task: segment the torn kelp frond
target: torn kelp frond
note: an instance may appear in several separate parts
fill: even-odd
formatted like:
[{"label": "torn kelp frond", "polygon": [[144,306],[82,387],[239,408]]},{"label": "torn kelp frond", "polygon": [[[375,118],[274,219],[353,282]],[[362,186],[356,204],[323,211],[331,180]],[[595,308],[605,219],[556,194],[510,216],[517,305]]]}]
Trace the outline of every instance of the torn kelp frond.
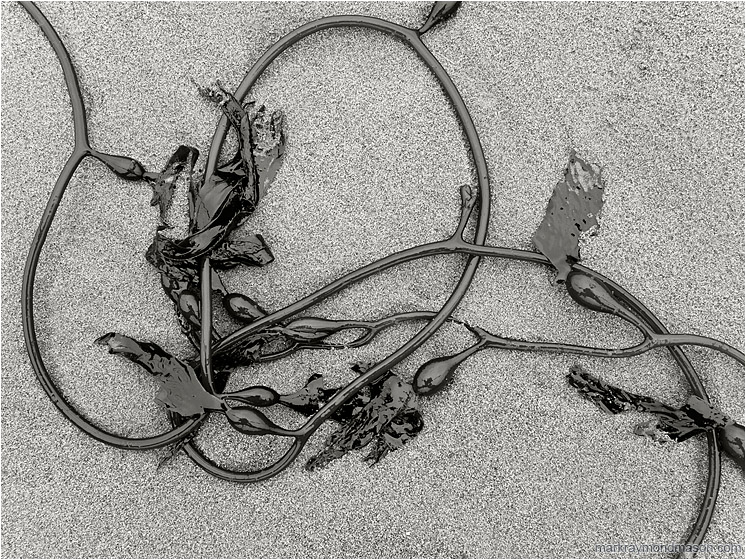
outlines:
[{"label": "torn kelp frond", "polygon": [[243,239],[234,241],[228,241],[215,248],[210,255],[211,262],[214,267],[220,269],[228,269],[236,267],[240,265],[259,266],[264,266],[272,262],[274,258],[271,251],[261,235],[253,235]]},{"label": "torn kelp frond", "polygon": [[313,374],[308,380],[305,386],[298,391],[287,395],[281,395],[279,402],[287,407],[307,416],[315,414],[336,393],[338,389],[325,389],[323,376],[319,374]]},{"label": "torn kelp frond", "polygon": [[565,179],[557,184],[548,204],[544,219],[533,237],[534,246],[549,259],[557,270],[556,282],[564,282],[571,269],[572,264],[580,260],[578,241],[582,233],[598,226],[597,218],[603,205],[603,185],[600,178],[600,169],[597,165],[584,162],[573,150],[570,155],[569,163],[565,171]]},{"label": "torn kelp frond", "polygon": [[107,333],[95,341],[95,343],[108,346],[109,353],[120,354],[141,366],[155,377],[161,386],[155,399],[165,405],[167,409],[184,417],[188,417],[203,413],[206,410],[221,410],[221,401],[205,390],[192,367],[173,356],[154,343],[141,342],[117,333]]},{"label": "torn kelp frond", "polygon": [[[234,96],[217,83],[215,88],[200,88],[200,92],[207,98],[218,103],[231,124],[237,131],[239,147],[236,155],[230,164],[236,174],[241,173],[246,179],[244,194],[246,203],[253,208],[266,193],[282,162],[285,146],[285,139],[283,130],[284,116],[280,111],[274,111],[268,114],[264,104],[258,107],[251,101],[242,106]],[[240,163],[240,172],[237,164]]]},{"label": "torn kelp frond", "polygon": [[241,343],[230,350],[213,357],[214,366],[228,370],[238,367],[251,365],[257,362],[261,357],[264,349],[267,344],[278,338],[277,333],[264,331],[253,334],[240,342]]},{"label": "torn kelp frond", "polygon": [[190,206],[193,210],[190,229],[194,233],[183,239],[170,239],[161,247],[165,257],[172,261],[196,259],[219,247],[220,243],[226,240],[230,232],[239,227],[255,208],[247,202],[237,184],[243,182],[242,178],[226,178],[215,173],[200,190],[193,189]]},{"label": "torn kelp frond", "polygon": [[351,370],[361,375],[366,373],[377,363],[373,361],[369,361],[359,361],[352,364],[351,366]]},{"label": "torn kelp frond", "polygon": [[245,179],[241,166],[240,159],[237,155],[237,159],[216,169],[213,174],[208,177],[192,182],[190,186],[189,196],[190,234],[195,234],[208,226],[223,207],[231,204],[234,209],[248,215],[252,209],[242,207],[240,202],[242,185]]},{"label": "torn kelp frond", "polygon": [[[285,151],[284,116],[281,111],[274,111],[269,115],[262,104],[251,117],[252,127],[253,153],[257,178],[257,186],[259,200],[265,196],[281,165]],[[253,102],[249,105],[253,110]]]},{"label": "torn kelp frond", "polygon": [[164,256],[171,261],[193,260],[203,256],[209,256],[209,252],[217,247],[222,242],[227,239],[228,234],[238,226],[245,216],[238,196],[231,196],[205,227],[183,239],[164,238],[161,249]]},{"label": "torn kelp frond", "polygon": [[[686,405],[680,408],[675,408],[650,397],[633,394],[608,384],[588,373],[578,366],[573,366],[568,376],[569,383],[578,390],[583,397],[593,402],[607,413],[615,414],[631,410],[653,414],[658,418],[658,429],[672,439],[680,442],[706,430],[723,427],[733,421],[697,396],[691,396]],[[651,435],[646,430],[638,434]]]},{"label": "torn kelp frond", "polygon": [[[652,404],[658,402],[651,398],[630,393],[624,390],[610,385],[587,372],[576,364],[569,370],[568,381],[583,397],[597,405],[602,410],[610,414],[616,414],[633,409],[642,411],[641,407],[642,403]],[[671,407],[666,407],[667,412],[672,412],[676,409]]]},{"label": "torn kelp frond", "polygon": [[692,395],[684,406],[680,408],[675,416],[670,417],[662,416],[659,420],[659,429],[676,441],[684,441],[694,435],[709,429],[720,428],[732,421],[725,415],[712,407],[699,397]]},{"label": "torn kelp frond", "polygon": [[400,448],[422,429],[422,421],[416,406],[416,398],[410,384],[403,381],[395,375],[389,375],[380,385],[371,387],[373,397],[360,411],[342,425],[329,439],[324,450],[307,462],[306,468],[311,470],[325,466],[333,460],[341,457],[351,450],[360,449],[375,441],[375,446],[365,460],[373,464],[383,458],[389,451]]},{"label": "torn kelp frond", "polygon": [[371,466],[383,459],[390,452],[399,449],[410,440],[417,436],[422,429],[424,425],[423,419],[418,409],[413,408],[406,408],[399,412],[372,445],[372,449],[365,459]]},{"label": "torn kelp frond", "polygon": [[220,108],[237,131],[238,139],[238,152],[236,157],[240,159],[245,181],[243,192],[246,204],[253,209],[259,202],[258,180],[252,150],[253,143],[252,134],[252,127],[247,110],[227,91],[218,83],[219,93],[222,97]]},{"label": "torn kelp frond", "polygon": [[[319,374],[314,374],[308,380],[305,386],[297,392],[280,396],[280,403],[307,416],[311,416],[320,410],[341,388],[335,388],[329,389],[325,387],[324,378]],[[380,393],[383,381],[379,381],[371,385],[364,387],[337,409],[331,418],[340,422],[348,421],[355,416],[371,401],[372,395]],[[357,373],[362,374],[368,371],[375,362],[359,362],[352,365],[351,369]]]},{"label": "torn kelp frond", "polygon": [[166,214],[171,204],[176,182],[181,172],[187,168],[191,176],[200,152],[195,148],[183,145],[181,144],[169,159],[163,171],[152,184],[153,194],[150,204],[153,206],[158,206],[161,222],[159,229],[165,229],[170,227],[166,222]]},{"label": "torn kelp frond", "polygon": [[435,2],[426,21],[418,31],[419,34],[424,34],[435,25],[448,19],[454,15],[458,9],[461,3],[460,1],[453,1],[449,2]]},{"label": "torn kelp frond", "polygon": [[[281,163],[284,152],[283,118],[281,113],[276,111],[268,115],[263,106],[251,115],[226,90],[221,90],[224,97],[221,107],[238,131],[239,149],[232,160],[201,181],[193,181],[190,185],[190,235],[184,239],[172,240],[163,243],[161,249],[165,257],[172,261],[195,259],[219,248],[231,231],[239,227],[254,210],[273,179]],[[261,257],[261,261],[266,264],[272,255],[265,252]]]},{"label": "torn kelp frond", "polygon": [[196,260],[184,260],[180,261],[168,258],[165,248],[172,240],[157,232],[155,238],[146,252],[146,260],[161,273],[161,284],[164,291],[169,298],[173,302],[178,321],[182,331],[190,340],[194,344],[199,347],[201,326],[199,311],[199,275],[198,264]]},{"label": "torn kelp frond", "polygon": [[[201,258],[207,256],[216,269],[226,269],[241,265],[264,266],[275,258],[260,234],[233,241],[227,238],[254,210],[281,163],[284,150],[284,139],[282,131],[282,115],[278,112],[267,115],[263,107],[251,115],[226,91],[220,88],[215,90],[200,89],[201,93],[212,100],[218,101],[231,122],[239,131],[239,149],[230,163],[221,165],[209,177],[195,178],[192,174],[194,163],[199,155],[195,148],[180,146],[170,159],[163,174],[155,181],[153,203],[159,206],[163,225],[172,197],[176,176],[187,167],[189,171],[189,235],[181,239],[170,238],[157,231],[146,255],[147,260],[160,272],[163,289],[174,304],[181,330],[197,348],[201,337],[199,299]],[[213,270],[213,286],[224,298],[225,307],[234,318],[252,320],[265,313],[247,298],[236,293],[226,298],[227,291]],[[220,359],[225,368],[252,363],[260,356],[265,340],[261,335],[247,341],[230,355],[237,361],[232,365],[227,356]]]},{"label": "torn kelp frond", "polygon": [[[169,246],[173,243],[173,239],[165,236],[161,233],[157,232],[147,250],[145,255],[147,262],[167,277],[168,283],[164,280],[164,287],[175,283],[196,285],[198,282],[199,271],[197,259],[184,259],[180,260],[169,257]],[[176,287],[172,285],[172,290]]]}]

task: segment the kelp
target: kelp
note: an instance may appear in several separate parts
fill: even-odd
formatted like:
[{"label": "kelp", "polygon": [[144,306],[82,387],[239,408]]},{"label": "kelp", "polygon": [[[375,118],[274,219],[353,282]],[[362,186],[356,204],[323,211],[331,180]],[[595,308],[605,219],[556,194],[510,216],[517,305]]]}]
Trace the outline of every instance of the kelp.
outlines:
[{"label": "kelp", "polygon": [[[197,350],[200,346],[201,330],[200,289],[200,258],[209,257],[215,269],[228,269],[243,265],[264,266],[272,262],[274,258],[263,237],[257,234],[235,240],[228,238],[254,210],[276,174],[284,153],[281,112],[268,114],[263,107],[251,113],[221,88],[220,107],[239,132],[239,148],[229,163],[221,165],[209,178],[194,178],[193,171],[200,152],[196,148],[180,145],[168,160],[161,174],[142,173],[154,189],[151,205],[158,207],[161,222],[146,253],[146,259],[160,273],[162,288],[173,303],[180,329]],[[204,412],[206,403],[215,408],[215,398],[203,388],[193,367],[172,356],[156,345],[135,340],[120,334],[110,333],[99,338],[96,342],[109,344],[109,352],[120,354],[141,365],[163,383],[157,398],[171,411],[186,417]],[[262,332],[246,340],[232,352],[215,359],[217,385],[224,386],[229,369],[257,362],[267,341],[278,337],[277,333]],[[166,221],[178,177],[185,169],[189,175],[189,234],[182,239],[169,237],[161,232],[169,227]],[[231,317],[249,320],[265,314],[250,298],[241,294],[228,294],[217,274],[213,272],[214,288],[223,294],[222,302]],[[235,412],[232,425],[245,432],[271,430],[267,423],[250,412]],[[142,167],[133,160],[100,154],[99,158],[126,179]],[[221,335],[214,326],[212,334],[216,340]]]},{"label": "kelp", "polygon": [[372,466],[386,457],[388,453],[399,449],[410,440],[417,436],[424,426],[423,418],[418,408],[407,405],[398,411],[394,417],[379,434],[371,444],[371,450],[364,459],[368,464]]},{"label": "kelp", "polygon": [[452,379],[456,371],[465,360],[482,348],[483,344],[480,339],[480,342],[466,349],[458,354],[434,358],[421,365],[416,372],[412,383],[415,391],[418,395],[425,396],[431,396],[443,390]]},{"label": "kelp", "polygon": [[228,312],[234,319],[250,323],[257,319],[266,315],[266,312],[257,302],[245,295],[236,293],[226,293],[223,297],[223,305]]},{"label": "kelp", "polygon": [[271,331],[263,330],[247,338],[234,348],[228,352],[222,353],[214,357],[214,367],[227,370],[231,370],[241,366],[249,366],[260,361],[264,355],[263,350],[273,342],[278,339],[278,334]]},{"label": "kelp", "polygon": [[[163,288],[173,301],[182,330],[198,348],[201,331],[199,280],[199,257],[208,256],[215,269],[228,269],[243,265],[263,266],[273,261],[273,254],[260,234],[233,241],[227,237],[252,212],[265,188],[258,188],[259,181],[271,181],[274,171],[260,175],[256,161],[262,153],[263,161],[274,167],[282,161],[282,134],[274,128],[281,118],[273,114],[269,120],[263,107],[254,112],[252,103],[241,106],[233,96],[220,87],[202,93],[219,104],[238,134],[237,154],[205,181],[193,181],[192,171],[197,152],[182,145],[172,157],[154,185],[154,200],[159,207],[164,224],[176,175],[188,167],[190,175],[190,235],[183,239],[171,239],[158,231],[147,253],[148,261],[161,272]],[[480,328],[467,326],[481,341],[456,355],[432,359],[418,369],[411,385],[391,373],[359,390],[336,409],[330,417],[341,424],[320,453],[307,462],[307,469],[319,468],[353,450],[371,446],[365,460],[373,464],[417,435],[424,426],[415,395],[430,396],[444,389],[461,363],[483,347],[501,347],[496,338]],[[637,320],[618,300],[613,289],[593,275],[570,269],[579,258],[578,235],[597,225],[596,216],[603,202],[599,167],[582,161],[573,151],[563,182],[557,184],[544,221],[534,237],[537,247],[544,251],[558,271],[558,279],[568,280],[568,293],[582,306],[595,310]],[[284,356],[303,348],[354,347],[368,342],[381,330],[404,319],[426,318],[429,314],[412,312],[373,321],[346,321],[309,317],[301,317],[243,337],[239,342],[213,359],[217,374],[225,381],[232,368]],[[318,413],[342,388],[326,388],[323,377],[315,373],[300,390],[284,396],[267,387],[256,386],[222,396],[222,409],[235,429],[247,435],[282,434],[283,430],[254,408],[280,404],[308,416]],[[589,398],[612,413],[632,408],[658,414],[661,430],[679,441],[705,430],[706,402],[696,397],[680,409],[603,384],[600,380],[576,372],[571,381]],[[176,371],[150,372],[170,380],[161,398],[169,409],[182,415],[200,410],[199,402],[192,410],[182,403],[180,396],[196,392],[191,384],[197,379],[193,369],[177,361],[162,361]],[[215,272],[215,288],[221,293],[223,306],[232,318],[250,324],[267,313],[247,295],[228,293]],[[468,185],[462,186],[462,217],[456,234],[462,231],[477,200],[476,193]],[[327,344],[325,339],[346,329],[363,329],[367,333],[346,345]],[[362,376],[373,364],[357,363],[352,369]],[[257,142],[260,130],[269,141]],[[227,406],[231,400],[248,406]],[[135,360],[139,354],[130,350],[128,356]]]},{"label": "kelp", "polygon": [[313,374],[302,388],[295,392],[287,395],[282,395],[279,400],[280,403],[298,412],[307,416],[311,416],[320,410],[326,402],[331,399],[338,389],[329,389],[325,387],[325,382],[321,374]]},{"label": "kelp", "polygon": [[[635,394],[609,384],[592,375],[577,365],[571,368],[567,381],[586,399],[592,402],[606,413],[617,414],[628,411],[636,411],[655,415],[657,419],[657,430],[673,441],[683,442],[695,435],[711,430],[716,431],[721,441],[725,440],[725,449],[742,468],[744,464],[743,441],[743,427],[696,395],[690,396],[686,404],[680,407],[671,406],[651,397]],[[635,433],[655,438],[659,435],[654,431],[639,425]]]},{"label": "kelp", "polygon": [[238,149],[233,159],[221,169],[218,175],[232,174],[245,177],[251,186],[244,194],[247,203],[255,206],[266,193],[281,164],[285,148],[285,139],[283,129],[284,118],[281,112],[275,111],[268,115],[264,104],[257,107],[253,100],[242,106],[218,81],[214,88],[199,88],[200,93],[207,99],[218,104],[238,134]]},{"label": "kelp", "polygon": [[[163,289],[172,301],[182,330],[197,348],[200,337],[199,284],[199,258],[208,256],[216,269],[228,269],[241,265],[264,266],[272,262],[274,258],[263,237],[258,234],[235,240],[227,238],[253,211],[276,174],[284,153],[284,136],[282,130],[282,114],[276,111],[268,115],[265,109],[254,111],[252,116],[228,93],[219,88],[220,95],[210,97],[218,102],[230,121],[239,131],[240,140],[238,150],[230,162],[219,167],[210,177],[195,181],[191,172],[200,153],[194,148],[180,146],[170,158],[163,172],[153,186],[154,193],[151,204],[158,206],[163,225],[172,197],[175,179],[184,169],[188,169],[190,176],[189,201],[189,236],[179,239],[168,237],[158,231],[146,253],[147,261],[160,272]],[[248,297],[233,293],[230,298],[223,299],[226,309],[232,316],[242,318],[255,315],[246,313]],[[255,339],[244,345],[243,352],[234,352],[234,356],[242,356],[242,363],[251,362],[258,354],[256,347],[259,340]]]},{"label": "kelp", "polygon": [[[186,419],[182,416],[211,406],[208,401],[191,409],[179,400],[191,390],[197,401],[203,397],[195,384],[197,361],[179,362],[159,348],[110,333],[101,340],[168,383],[163,399],[171,412],[172,430],[150,437],[128,438],[108,432],[84,417],[63,395],[45,366],[34,329],[33,290],[39,258],[62,197],[79,164],[87,157],[97,158],[122,180],[151,182],[162,219],[159,231],[167,227],[165,219],[179,172],[189,168],[189,235],[177,240],[157,233],[147,259],[161,272],[164,289],[174,303],[183,329],[197,346],[201,299],[212,295],[199,290],[199,272],[206,274],[231,317],[248,324],[213,343],[218,360],[237,352],[246,360],[276,359],[302,348],[335,348],[323,342],[330,330],[287,325],[260,333],[250,323],[267,315],[250,297],[228,292],[208,259],[226,268],[242,264],[267,264],[272,254],[258,237],[244,244],[229,240],[230,235],[256,207],[280,165],[284,149],[281,113],[267,114],[250,103],[241,105],[219,85],[205,95],[218,102],[238,135],[238,153],[205,178],[194,178],[195,150],[174,154],[160,174],[148,172],[134,158],[100,153],[90,145],[83,98],[71,59],[55,30],[34,3],[21,2],[52,45],[61,65],[72,106],[75,148],[52,191],[29,252],[23,283],[23,326],[31,364],[44,390],[63,415],[86,433],[110,445],[139,450],[184,446],[194,462],[211,474],[236,482],[257,482],[277,475],[292,462],[321,422],[312,421],[289,434],[252,407],[272,406],[283,399],[286,406],[302,408],[309,414],[331,404],[328,399],[342,394],[347,402],[333,413],[343,424],[314,464],[320,465],[366,442],[374,444],[369,459],[374,462],[418,433],[423,425],[409,386],[377,365],[354,384],[364,389],[326,389],[314,378],[302,394],[279,396],[267,387],[255,386],[231,394],[242,406],[228,407],[223,394],[221,408],[235,429],[249,435],[277,434],[297,438],[294,444],[279,461],[256,472],[238,472],[216,466],[189,441],[205,417]],[[572,157],[565,179],[566,193],[557,188],[534,241],[541,253],[486,245],[491,201],[488,168],[476,128],[452,80],[422,42],[420,36],[455,13],[460,2],[436,2],[422,27],[407,31],[397,24],[363,16],[333,16],[298,28],[285,35],[258,60],[235,91],[245,95],[276,57],[304,36],[332,27],[372,28],[402,40],[426,62],[450,100],[467,138],[478,188],[463,187],[461,220],[452,238],[403,250],[348,274],[278,312],[265,324],[275,326],[369,275],[421,257],[457,253],[469,255],[461,278],[439,313],[421,312],[418,320],[427,319],[428,325],[385,360],[391,367],[412,353],[436,332],[466,293],[481,257],[496,257],[554,265],[562,282],[578,259],[577,236],[594,223],[602,202],[597,168]],[[591,309],[623,315],[642,329],[665,338],[670,334],[655,316],[616,283],[584,267],[574,267],[587,277],[573,276],[569,290],[577,302]],[[693,342],[725,353],[744,364],[743,354],[722,342],[691,335],[672,335],[667,344],[697,398],[670,413],[682,423],[676,429],[685,437],[685,416],[699,429],[708,421],[720,421],[709,407],[703,382],[679,347]],[[486,344],[478,344],[458,355],[442,358],[421,370],[416,386],[424,396],[445,387],[466,354],[487,347],[538,351],[557,350],[596,356],[600,349],[505,339],[492,336]],[[712,515],[719,487],[720,458],[710,437],[709,478],[699,514],[687,542],[701,543]],[[723,448],[743,462],[743,426],[730,421],[715,428]],[[220,396],[231,367],[230,360],[223,369],[214,364],[214,396]],[[371,322],[362,327],[368,332],[353,345],[366,344],[385,323]],[[212,143],[220,152],[228,127],[219,126]],[[478,207],[472,243],[464,237],[466,225]],[[201,358],[209,359],[209,343],[202,339]],[[261,352],[275,343],[288,345],[285,350]],[[652,404],[637,396],[637,408]]]},{"label": "kelp", "polygon": [[374,464],[385,456],[390,451],[401,447],[420,432],[423,425],[416,403],[414,392],[410,384],[402,380],[396,375],[390,374],[380,382],[371,386],[371,396],[369,401],[353,416],[339,427],[328,439],[323,450],[307,462],[306,467],[309,471],[325,466],[330,462],[345,455],[350,451],[364,448],[372,443],[372,449],[365,459],[369,464]]},{"label": "kelp", "polygon": [[[362,389],[335,411],[331,418],[341,424],[329,438],[323,450],[307,462],[306,468],[312,470],[322,467],[352,451],[371,445],[371,450],[364,460],[372,465],[384,458],[388,453],[400,448],[419,433],[424,425],[412,386],[394,374],[389,373],[380,380]],[[292,394],[279,396],[279,403],[310,417],[320,410],[341,389],[337,388],[330,389],[325,387],[323,377],[315,373],[303,388]],[[368,362],[358,362],[352,366],[353,371],[361,375],[367,372],[374,363]]]},{"label": "kelp", "polygon": [[603,185],[600,178],[600,169],[597,165],[584,161],[572,150],[565,172],[564,179],[557,184],[550,199],[542,222],[533,237],[534,246],[549,259],[557,270],[556,282],[564,282],[571,270],[572,264],[580,260],[579,243],[580,235],[598,226],[597,218],[603,205]]},{"label": "kelp", "polygon": [[217,247],[210,255],[211,263],[215,268],[222,269],[230,269],[242,265],[262,267],[270,263],[275,259],[262,236],[257,234],[240,240],[226,242]]},{"label": "kelp", "polygon": [[223,395],[226,400],[236,400],[252,406],[265,407],[271,406],[279,402],[280,396],[277,392],[270,388],[265,386],[250,386],[239,391],[228,393]]},{"label": "kelp", "polygon": [[152,183],[153,195],[150,204],[158,207],[161,220],[161,224],[158,229],[168,229],[169,227],[165,220],[166,215],[171,205],[173,196],[175,189],[177,180],[182,171],[187,169],[191,180],[194,166],[199,156],[199,151],[195,148],[187,146],[181,145],[169,159],[163,171]]},{"label": "kelp", "polygon": [[221,410],[221,401],[203,387],[193,367],[183,362],[153,343],[138,341],[126,336],[114,333],[108,333],[95,340],[97,344],[106,345],[110,354],[119,354],[142,367],[152,375],[161,386],[155,398],[170,411],[185,417],[197,415],[209,410]]},{"label": "kelp", "polygon": [[228,408],[224,411],[227,419],[231,426],[238,431],[246,435],[258,436],[265,435],[285,435],[288,431],[283,429],[275,424],[263,413],[251,407],[235,407],[233,408]]},{"label": "kelp", "polygon": [[[304,387],[293,393],[280,396],[279,403],[304,415],[311,416],[318,412],[341,388],[326,388],[324,377],[320,374],[314,374],[309,378]],[[372,397],[372,386],[366,386],[349,399],[333,413],[332,419],[341,422],[347,421],[358,414],[370,401]]]},{"label": "kelp", "polygon": [[234,407],[227,405],[230,400],[238,401],[256,406],[269,406],[277,402],[279,396],[272,390],[265,387],[251,387],[235,393],[219,397],[204,388],[192,366],[183,362],[153,343],[137,341],[131,338],[113,333],[109,333],[96,340],[96,344],[107,345],[110,353],[119,354],[138,364],[151,374],[161,385],[155,399],[160,402],[171,412],[186,418],[202,414],[207,411],[219,411],[224,413],[232,427],[246,435],[282,435],[287,432],[273,423],[262,413],[250,406],[240,406]]},{"label": "kelp", "polygon": [[424,34],[434,26],[454,16],[460,5],[462,3],[458,1],[452,1],[450,2],[435,2],[425,22],[418,31],[419,34]]}]

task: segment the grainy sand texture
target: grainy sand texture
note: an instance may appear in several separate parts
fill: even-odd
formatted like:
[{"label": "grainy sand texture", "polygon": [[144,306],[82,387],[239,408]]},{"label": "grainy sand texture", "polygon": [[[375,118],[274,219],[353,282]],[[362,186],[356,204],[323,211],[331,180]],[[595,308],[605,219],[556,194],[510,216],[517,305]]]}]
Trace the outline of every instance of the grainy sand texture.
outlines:
[{"label": "grainy sand texture", "polygon": [[[18,4],[2,3],[2,555],[8,557],[635,557],[673,554],[599,551],[596,545],[671,545],[683,542],[696,517],[706,481],[706,443],[701,435],[681,444],[658,444],[632,432],[651,418],[639,414],[605,415],[569,388],[564,376],[574,363],[616,385],[681,406],[691,391],[666,350],[620,361],[488,350],[469,358],[446,391],[423,402],[424,429],[420,436],[370,469],[359,451],[313,473],[302,468],[332,430],[324,425],[292,466],[273,480],[242,486],[212,478],[182,455],[157,471],[160,452],[124,452],[96,442],[67,422],[50,402],[31,370],[21,329],[20,288],[24,260],[49,193],[72,148],[71,110],[59,65],[41,31]],[[606,193],[599,234],[581,247],[585,264],[620,283],[649,307],[673,332],[701,334],[744,348],[744,6],[738,3],[465,3],[452,20],[429,31],[424,40],[462,93],[484,145],[492,186],[489,244],[527,249],[572,149],[602,167]],[[244,231],[263,234],[277,259],[264,269],[243,269],[224,275],[230,289],[250,295],[270,310],[280,309],[347,272],[393,252],[450,235],[458,219],[459,185],[475,180],[461,127],[435,79],[409,47],[376,31],[343,29],[321,32],[298,43],[275,61],[251,92],[254,98],[286,113],[287,155],[275,182]],[[206,151],[220,113],[195,91],[219,79],[231,91],[265,50],[291,29],[324,15],[359,12],[418,28],[430,8],[427,3],[46,3],[40,4],[70,52],[82,85],[93,146],[103,152],[134,156],[149,169],[160,170],[179,143]],[[159,220],[147,184],[121,182],[101,164],[89,159],[78,169],[63,200],[41,259],[35,297],[37,330],[46,365],[71,402],[105,428],[133,437],[154,434],[168,425],[154,398],[155,384],[143,371],[91,343],[109,330],[156,342],[180,357],[190,354],[155,272],[143,258]],[[455,317],[504,336],[610,347],[633,345],[640,334],[619,320],[578,308],[545,267],[485,258]],[[459,277],[466,258],[449,256],[416,261],[375,276],[310,309],[308,315],[369,320],[402,311],[439,309]],[[364,349],[299,353],[283,361],[237,371],[231,385],[268,384],[283,393],[297,389],[315,372],[335,383],[351,380],[350,362],[383,359],[421,328],[421,323],[389,330]],[[199,433],[198,444],[223,465],[243,469],[265,465],[284,450],[284,443],[247,438],[215,417]],[[707,349],[686,349],[717,407],[743,422],[744,372],[736,363]],[[706,544],[744,546],[744,474],[726,457],[717,506]],[[464,329],[450,325],[395,370],[409,380],[423,361],[463,349],[473,341]],[[744,553],[720,549],[700,556],[740,557]],[[185,202],[179,199],[172,214],[183,221]]]}]

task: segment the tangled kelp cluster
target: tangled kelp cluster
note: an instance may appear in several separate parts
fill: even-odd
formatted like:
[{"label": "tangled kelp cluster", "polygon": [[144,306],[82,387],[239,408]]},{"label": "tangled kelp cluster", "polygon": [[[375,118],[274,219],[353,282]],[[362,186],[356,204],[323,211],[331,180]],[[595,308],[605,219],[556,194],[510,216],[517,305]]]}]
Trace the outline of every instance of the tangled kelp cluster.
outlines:
[{"label": "tangled kelp cluster", "polygon": [[[178,148],[159,173],[149,172],[134,158],[100,153],[90,146],[85,111],[73,65],[59,37],[36,5],[23,4],[47,36],[61,63],[74,111],[75,147],[57,182],[31,248],[24,275],[24,333],[32,365],[49,398],[68,419],[91,436],[119,448],[141,450],[176,446],[210,474],[235,482],[256,482],[275,476],[291,464],[317,429],[328,419],[339,423],[324,449],[306,465],[310,468],[320,467],[352,450],[371,446],[366,459],[373,464],[417,435],[423,427],[418,401],[440,391],[454,378],[460,364],[475,352],[489,348],[623,358],[661,347],[668,348],[691,386],[693,395],[686,406],[677,408],[610,386],[577,368],[568,380],[585,396],[609,412],[636,410],[660,414],[662,432],[680,441],[702,431],[708,435],[710,478],[700,512],[688,542],[701,543],[711,518],[719,483],[720,447],[743,465],[743,427],[712,407],[699,377],[680,347],[690,344],[713,348],[743,363],[743,354],[724,343],[704,337],[671,334],[645,306],[615,282],[580,264],[578,238],[594,229],[603,202],[600,169],[572,152],[564,178],[555,190],[534,241],[539,252],[485,246],[490,202],[489,175],[477,132],[456,86],[422,41],[422,35],[456,13],[459,2],[437,2],[422,28],[410,29],[378,19],[360,16],[335,16],[307,24],[281,38],[256,64],[233,94],[219,86],[199,89],[201,95],[220,106],[223,113],[201,176],[194,173],[198,150],[184,145]],[[283,115],[243,101],[258,77],[278,55],[305,36],[332,27],[364,27],[386,33],[410,45],[439,80],[463,127],[476,171],[476,185],[461,186],[461,217],[451,237],[401,251],[346,275],[284,309],[268,312],[248,295],[228,292],[218,271],[241,266],[266,266],[272,262],[272,252],[259,234],[234,240],[233,234],[260,202],[282,162],[285,141]],[[97,158],[122,179],[149,183],[162,220],[145,257],[161,276],[163,288],[174,307],[180,327],[195,349],[194,355],[178,358],[154,343],[135,340],[123,334],[106,333],[96,341],[142,366],[159,384],[157,399],[164,405],[173,428],[148,438],[130,438],[107,432],[83,417],[63,396],[42,361],[34,325],[33,288],[39,256],[62,195],[83,158]],[[481,258],[515,259],[553,267],[574,301],[590,310],[617,315],[640,330],[645,341],[631,348],[611,349],[525,341],[496,336],[478,327],[461,323],[477,338],[473,346],[455,355],[436,358],[420,366],[411,383],[394,374],[397,363],[413,353],[447,321],[467,291]],[[338,321],[301,315],[306,309],[358,281],[396,265],[424,257],[455,253],[470,255],[461,278],[441,310],[402,313],[373,320]],[[382,330],[403,321],[427,322],[425,327],[407,343],[377,363],[354,364],[358,377],[345,387],[327,388],[322,377],[316,374],[292,394],[281,395],[269,386],[252,386],[224,393],[232,368],[283,358],[299,350],[339,348],[330,337],[345,330],[362,329],[364,334],[343,346],[351,349],[366,344]],[[250,473],[221,468],[197,448],[192,438],[209,414],[223,414],[232,427],[246,436],[277,435],[293,441],[286,453],[273,464]],[[178,176],[189,177],[189,235],[179,239],[168,235],[167,215]],[[261,409],[276,406],[289,408],[309,417],[303,426],[292,430],[275,424]],[[230,332],[213,317],[213,301],[217,295],[227,315],[244,326]],[[221,164],[219,156],[229,129],[235,130],[238,144],[235,154]],[[466,225],[472,217],[477,221],[472,241],[465,240]]]}]

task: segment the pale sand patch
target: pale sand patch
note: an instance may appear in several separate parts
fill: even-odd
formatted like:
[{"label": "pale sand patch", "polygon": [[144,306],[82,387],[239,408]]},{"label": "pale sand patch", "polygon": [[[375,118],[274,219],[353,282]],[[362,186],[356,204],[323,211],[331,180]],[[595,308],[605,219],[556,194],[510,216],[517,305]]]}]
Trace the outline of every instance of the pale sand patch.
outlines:
[{"label": "pale sand patch", "polygon": [[[324,440],[320,433],[290,470],[263,484],[242,487],[211,478],[183,457],[156,472],[157,453],[122,452],[96,443],[61,418],[42,391],[27,361],[20,324],[20,277],[31,238],[54,181],[71,149],[70,108],[58,63],[40,31],[17,4],[2,4],[2,301],[3,555],[71,557],[270,556],[597,557],[596,543],[681,543],[694,519],[705,481],[703,439],[660,447],[631,433],[640,415],[605,416],[568,389],[563,376],[576,360],[605,380],[679,404],[689,395],[681,375],[663,351],[621,362],[492,351],[477,354],[462,367],[451,389],[424,403],[425,431],[414,441],[370,470],[356,453],[319,472],[306,473],[301,465]],[[619,282],[652,309],[673,331],[708,335],[744,348],[743,7],[735,4],[465,4],[449,24],[431,30],[425,41],[457,83],[478,128],[490,168],[493,190],[490,243],[527,248],[571,148],[603,167],[607,190],[600,235],[582,249],[586,264]],[[407,47],[375,32],[338,30],[309,37],[282,56],[259,83],[253,95],[287,114],[288,160],[247,230],[263,234],[277,256],[270,267],[228,275],[228,283],[273,309],[286,305],[344,273],[391,252],[450,234],[458,216],[458,186],[472,174],[460,128],[434,79]],[[190,84],[219,80],[234,89],[250,65],[281,35],[317,17],[345,12],[371,14],[413,27],[424,19],[428,4],[181,4],[42,4],[73,57],[88,107],[92,144],[102,151],[129,155],[158,170],[180,142],[207,150],[217,116]],[[157,342],[177,354],[188,352],[155,274],[142,257],[158,221],[147,186],[120,182],[95,161],[83,164],[67,192],[44,253],[37,285],[37,324],[47,362],[69,397],[93,419],[129,435],[152,433],[165,425],[149,378],[90,344],[98,335],[113,330]],[[551,283],[550,271],[517,263],[485,260],[456,316],[504,335],[611,346],[631,343],[638,335],[618,322],[583,311]],[[411,263],[366,281],[311,311],[315,314],[363,319],[405,310],[437,309],[457,278],[464,259],[451,257]],[[373,345],[353,352],[307,353],[236,376],[291,391],[315,371],[342,381],[350,361],[382,357],[416,332],[409,326],[385,334]],[[689,351],[717,405],[743,420],[743,370],[707,350]],[[721,494],[707,543],[743,543],[743,474],[725,459]],[[254,465],[277,452],[214,423],[204,429],[204,444],[229,464]],[[461,349],[470,341],[462,330],[449,327],[397,370],[406,377],[430,357]]]}]

